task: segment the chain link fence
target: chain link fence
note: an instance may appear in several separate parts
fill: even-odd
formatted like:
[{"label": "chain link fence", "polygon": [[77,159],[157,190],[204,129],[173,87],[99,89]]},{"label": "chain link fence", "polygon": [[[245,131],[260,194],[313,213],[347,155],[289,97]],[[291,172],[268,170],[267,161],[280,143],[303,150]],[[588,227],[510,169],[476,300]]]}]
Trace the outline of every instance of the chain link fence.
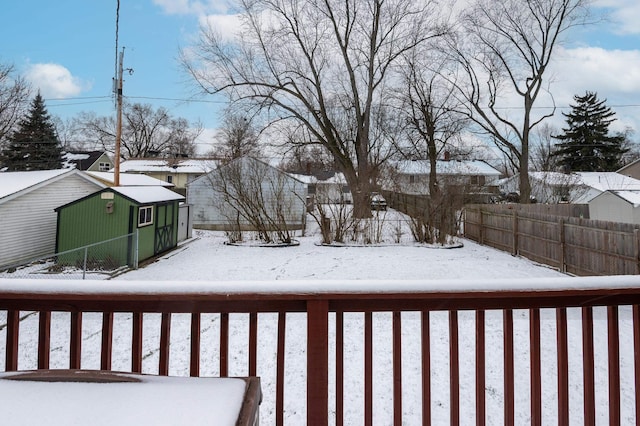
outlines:
[{"label": "chain link fence", "polygon": [[76,279],[90,279],[105,280],[131,269],[138,269],[138,235],[137,231],[133,233],[66,251],[34,259],[30,261],[4,268],[0,272],[0,278]]}]

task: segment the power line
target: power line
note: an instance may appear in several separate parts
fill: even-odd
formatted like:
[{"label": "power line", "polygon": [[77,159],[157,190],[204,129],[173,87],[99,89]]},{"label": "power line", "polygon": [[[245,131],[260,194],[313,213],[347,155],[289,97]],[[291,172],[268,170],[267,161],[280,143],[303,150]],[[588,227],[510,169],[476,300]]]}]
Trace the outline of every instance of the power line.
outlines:
[{"label": "power line", "polygon": [[85,104],[96,104],[101,103],[110,102],[110,98],[109,100],[92,101],[82,102],[71,103],[52,105],[48,105],[47,108],[52,108],[64,106],[87,105]]},{"label": "power line", "polygon": [[195,99],[172,98],[162,97],[139,96],[126,96],[126,98],[131,99],[141,99],[156,100],[160,100],[180,102],[186,102],[201,103],[224,104],[228,102],[224,101],[213,100]]},{"label": "power line", "polygon": [[[227,101],[221,100],[211,100],[187,98],[177,98],[157,96],[145,96],[141,95],[137,96],[130,96],[123,96],[128,99],[140,99],[177,102],[198,103],[223,104],[227,103]],[[90,99],[99,99],[110,98],[110,96],[96,96],[94,97],[73,97],[67,98],[45,99],[46,102],[55,101],[79,100]],[[556,106],[551,105],[547,106],[533,106],[532,109],[569,109],[573,107],[571,105],[563,106]],[[640,104],[617,104],[608,106],[612,108],[636,108],[640,107]],[[525,108],[521,106],[505,106],[501,107],[495,106],[495,110],[521,110]]]}]

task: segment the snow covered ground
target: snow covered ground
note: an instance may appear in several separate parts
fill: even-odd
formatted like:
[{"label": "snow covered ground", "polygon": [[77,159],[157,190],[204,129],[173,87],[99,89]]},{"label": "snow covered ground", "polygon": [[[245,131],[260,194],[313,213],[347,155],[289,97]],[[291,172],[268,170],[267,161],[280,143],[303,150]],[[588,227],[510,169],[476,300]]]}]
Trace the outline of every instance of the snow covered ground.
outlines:
[{"label": "snow covered ground", "polygon": [[[301,245],[284,248],[239,247],[225,245],[222,232],[194,231],[195,239],[148,265],[115,278],[119,285],[128,280],[153,282],[168,281],[258,281],[303,280],[312,288],[321,280],[360,280],[364,286],[399,280],[458,280],[462,283],[507,278],[517,283],[519,279],[564,277],[557,271],[466,240],[462,248],[438,249],[412,245],[406,232],[402,244],[388,244],[377,247],[327,247],[318,245],[320,238],[316,230],[298,238]],[[286,335],[285,424],[299,425],[306,423],[306,354],[306,324],[303,314],[288,314]],[[363,423],[363,314],[345,314],[345,424],[356,425]],[[374,313],[374,425],[392,425],[391,314]],[[417,313],[403,313],[403,424],[421,425],[420,319]],[[448,321],[446,311],[431,314],[432,419],[434,425],[449,424],[449,392]],[[502,372],[502,312],[488,312],[486,321],[487,339],[487,378],[486,389],[488,424],[502,424]],[[271,314],[261,314],[259,318],[258,374],[261,378],[264,397],[261,409],[261,424],[270,425],[275,423],[275,361],[277,318]],[[475,424],[474,314],[462,312],[459,319],[461,380],[461,424]],[[528,311],[516,311],[514,315],[516,388],[516,424],[529,424]],[[554,311],[542,310],[543,424],[557,424]],[[623,425],[634,422],[633,349],[630,309],[622,308],[620,313],[622,402]],[[582,380],[580,311],[571,309],[569,313],[570,389],[571,424],[582,424]],[[596,389],[598,423],[607,423],[606,311],[595,309]],[[189,363],[189,316],[175,314],[172,320],[170,366],[170,375],[187,376]],[[231,315],[230,344],[230,375],[247,376],[247,315]],[[202,315],[201,376],[218,375],[218,315]],[[113,369],[125,371],[130,368],[131,315],[117,314],[115,322]],[[83,325],[83,368],[99,368],[100,315],[86,314]],[[68,314],[54,314],[53,320],[51,368],[68,368]],[[143,371],[152,374],[158,371],[159,314],[145,315]],[[37,341],[37,314],[22,320],[20,339],[21,348],[33,347]],[[33,369],[37,364],[35,351],[21,350],[19,369]],[[0,331],[0,350],[5,345],[5,329]],[[330,388],[330,410],[336,406]],[[4,368],[4,359],[0,359],[0,369]],[[335,386],[330,372],[330,386]],[[0,324],[6,323],[2,313]]]}]

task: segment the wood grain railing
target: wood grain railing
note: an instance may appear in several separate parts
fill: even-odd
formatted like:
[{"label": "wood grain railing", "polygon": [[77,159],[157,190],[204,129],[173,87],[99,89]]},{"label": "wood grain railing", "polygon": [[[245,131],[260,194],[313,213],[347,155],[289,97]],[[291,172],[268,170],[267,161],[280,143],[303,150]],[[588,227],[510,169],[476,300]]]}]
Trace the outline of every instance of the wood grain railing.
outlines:
[{"label": "wood grain railing", "polygon": [[[101,313],[99,362],[101,370],[110,370],[118,353],[114,351],[114,314],[131,313],[130,372],[143,372],[145,315],[159,312],[158,369],[151,374],[171,374],[172,314],[189,314],[188,374],[199,377],[203,363],[219,362],[219,376],[228,376],[234,354],[230,350],[230,315],[241,313],[248,316],[247,371],[249,376],[259,375],[259,365],[269,356],[275,363],[274,383],[268,384],[269,378],[262,377],[263,391],[269,393],[274,406],[260,409],[274,415],[261,415],[264,424],[284,425],[291,413],[287,403],[292,399],[305,400],[307,425],[351,424],[350,416],[363,416],[355,422],[367,425],[387,423],[398,425],[411,423],[434,424],[442,423],[441,394],[448,394],[446,422],[450,424],[470,423],[463,413],[472,413],[478,425],[501,423],[509,425],[519,424],[522,416],[538,426],[547,418],[558,424],[594,424],[605,406],[608,424],[639,424],[640,402],[640,278],[629,276],[524,280],[364,282],[166,282],[84,281],[80,284],[61,281],[0,280],[0,309],[7,313],[3,342],[5,371],[24,369],[21,359],[37,358],[37,369],[51,369],[52,337],[62,331],[69,333],[69,364],[59,368],[83,369],[83,317],[90,313]],[[389,421],[376,419],[381,391],[376,378],[379,357],[388,359],[392,378],[388,399],[392,401]],[[219,326],[217,355],[212,360],[203,358],[202,317],[216,313]],[[292,385],[287,369],[292,355],[285,349],[294,345],[306,358],[306,386]],[[259,331],[263,314],[276,314],[274,351],[260,351]],[[346,361],[354,342],[362,343],[362,387],[346,383],[353,374]],[[288,317],[301,312],[306,318],[306,343],[287,340]],[[381,355],[377,340],[379,312],[390,316],[389,353]],[[445,328],[448,354],[436,356],[435,333],[441,333]],[[70,312],[67,331],[52,325],[52,313]],[[571,366],[577,361],[581,366],[581,395],[577,395]],[[37,331],[26,329],[25,313],[38,312]],[[435,383],[434,377],[443,372],[442,358],[448,363],[448,384]],[[31,345],[20,340],[21,333],[37,333],[37,341]],[[356,332],[345,325],[355,313],[358,319]],[[526,409],[516,403],[521,393],[529,395]],[[547,394],[554,395],[555,407],[542,403]],[[604,329],[594,313],[606,312]],[[499,393],[502,412],[496,412],[494,396]],[[579,354],[572,347],[576,336],[582,342]],[[606,342],[604,363],[598,343]],[[552,347],[553,362],[542,361]],[[469,368],[474,382],[469,390],[467,384]],[[621,396],[632,402],[631,407],[621,405]],[[524,353],[529,363],[523,367],[519,357]],[[407,380],[417,370],[420,380]],[[419,349],[408,353],[408,344],[414,344]],[[606,376],[606,390],[597,377]],[[422,408],[412,405],[414,393]],[[581,410],[569,403],[578,400]],[[501,384],[495,384],[496,368]],[[442,323],[435,316],[446,318]]]}]

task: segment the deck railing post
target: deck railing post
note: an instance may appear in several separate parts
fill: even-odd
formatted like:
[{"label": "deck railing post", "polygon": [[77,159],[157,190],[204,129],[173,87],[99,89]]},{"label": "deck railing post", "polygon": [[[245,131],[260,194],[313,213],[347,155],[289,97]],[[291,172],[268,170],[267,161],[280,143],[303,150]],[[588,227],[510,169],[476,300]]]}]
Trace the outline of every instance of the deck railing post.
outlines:
[{"label": "deck railing post", "polygon": [[9,310],[7,313],[6,336],[5,371],[14,371],[18,369],[19,331],[19,325],[20,319],[18,310]]},{"label": "deck railing post", "polygon": [[328,425],[328,300],[308,300],[307,305],[307,424],[319,425]]}]

